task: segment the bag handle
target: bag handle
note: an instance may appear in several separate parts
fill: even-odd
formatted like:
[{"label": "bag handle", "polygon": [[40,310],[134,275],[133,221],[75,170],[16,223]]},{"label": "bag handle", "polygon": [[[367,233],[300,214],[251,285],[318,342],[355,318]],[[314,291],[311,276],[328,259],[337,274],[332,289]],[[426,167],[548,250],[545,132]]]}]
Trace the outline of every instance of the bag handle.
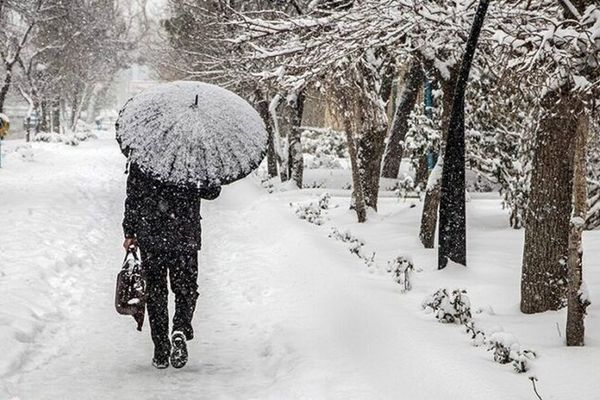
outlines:
[{"label": "bag handle", "polygon": [[123,262],[123,264],[124,266],[130,254],[133,255],[134,259],[137,261],[139,261],[138,251],[138,247],[134,245],[131,245],[126,251],[126,253]]}]

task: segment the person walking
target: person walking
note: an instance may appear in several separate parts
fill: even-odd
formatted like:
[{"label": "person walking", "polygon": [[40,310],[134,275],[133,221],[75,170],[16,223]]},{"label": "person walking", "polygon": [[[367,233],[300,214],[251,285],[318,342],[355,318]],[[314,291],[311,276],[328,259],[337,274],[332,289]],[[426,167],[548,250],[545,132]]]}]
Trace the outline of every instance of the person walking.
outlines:
[{"label": "person walking", "polygon": [[[139,246],[142,263],[147,282],[147,308],[154,349],[152,364],[159,369],[167,368],[170,364],[176,368],[184,367],[188,360],[187,341],[192,340],[194,336],[192,321],[198,295],[198,252],[201,248],[200,199],[212,200],[218,197],[221,190],[220,186],[200,189],[191,185],[176,185],[162,181],[141,170],[136,164],[132,163],[129,169],[123,226],[125,239],[123,245],[126,251],[132,246]],[[173,318],[171,334],[169,337],[168,293],[167,274],[169,278],[171,289],[175,296],[175,312]]]},{"label": "person walking", "polygon": [[[147,293],[146,304],[155,348],[153,362],[157,368],[166,368],[170,364],[178,369],[187,363],[187,341],[193,338],[192,320],[197,298],[198,251],[201,245],[200,216],[200,198],[214,199],[219,196],[221,187],[244,178],[257,169],[268,152],[269,134],[260,115],[247,101],[227,89],[207,83],[191,81],[175,81],[155,85],[130,98],[121,109],[115,125],[115,135],[121,151],[131,165],[127,186],[127,195],[123,225],[125,240],[123,244],[126,249],[137,244],[141,251],[142,269],[146,272]],[[169,333],[167,273],[175,296],[175,309],[171,337]]]}]

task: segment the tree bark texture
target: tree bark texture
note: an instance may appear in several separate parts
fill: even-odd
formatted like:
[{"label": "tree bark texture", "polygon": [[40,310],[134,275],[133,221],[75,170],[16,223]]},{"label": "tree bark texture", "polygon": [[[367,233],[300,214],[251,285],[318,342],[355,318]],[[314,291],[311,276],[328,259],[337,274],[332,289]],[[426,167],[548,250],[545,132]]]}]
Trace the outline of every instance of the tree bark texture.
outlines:
[{"label": "tree bark texture", "polygon": [[291,106],[292,110],[290,129],[288,140],[289,146],[288,158],[289,164],[289,172],[288,176],[293,180],[298,188],[303,188],[303,176],[304,164],[301,137],[301,130],[304,107],[305,97],[303,92],[300,92],[292,103]]},{"label": "tree bark texture", "polygon": [[358,69],[356,86],[362,88],[362,93],[353,100],[353,115],[356,131],[359,135],[356,141],[357,151],[358,170],[362,186],[366,206],[377,210],[378,196],[381,172],[381,168],[388,126],[386,108],[380,105],[386,102],[391,94],[391,85],[394,69],[387,67],[380,78],[381,88],[377,86],[377,76],[373,75],[373,71],[363,67]]},{"label": "tree bark texture", "polygon": [[414,108],[418,97],[418,93],[424,78],[422,67],[420,63],[417,59],[413,59],[409,70],[406,76],[404,87],[395,111],[391,128],[389,133],[383,161],[382,173],[382,177],[396,179],[398,176],[404,148],[404,141],[409,128],[408,122],[410,114]]},{"label": "tree bark texture", "polygon": [[8,63],[5,64],[6,74],[4,80],[3,85],[0,89],[0,113],[4,113],[4,104],[11,84],[12,78],[12,65]]},{"label": "tree bark texture", "polygon": [[45,99],[40,102],[40,119],[38,132],[41,131],[48,132],[50,128],[50,123],[49,118],[50,116],[48,112],[48,103]]},{"label": "tree bark texture", "polygon": [[[436,181],[428,182],[426,188],[422,214],[419,237],[422,243],[425,248],[434,248],[435,242],[435,232],[437,227],[438,213],[441,185],[441,180],[437,179]],[[440,154],[444,149],[449,128],[453,94],[456,81],[457,69],[451,69],[449,79],[439,79],[443,96],[442,111],[441,115],[442,139],[440,144]],[[443,162],[443,154],[439,155],[438,162]]]},{"label": "tree bark texture", "polygon": [[524,250],[521,281],[521,311],[528,314],[560,309],[565,306],[565,299],[567,283],[567,266],[568,242],[570,226],[569,220],[572,208],[573,168],[573,154],[577,131],[578,119],[582,106],[578,96],[565,86],[549,92],[541,99],[545,114],[540,121],[532,167],[531,187],[528,210],[526,217]]},{"label": "tree bark texture", "polygon": [[417,167],[415,173],[415,186],[421,189],[426,188],[429,175],[429,169],[427,160],[426,155],[422,155],[424,156],[419,157]]},{"label": "tree bark texture", "polygon": [[365,202],[366,206],[377,210],[378,195],[380,183],[380,178],[381,164],[385,147],[385,138],[387,131],[384,126],[383,128],[370,130],[362,133],[358,140],[358,151],[359,173],[364,192]]},{"label": "tree bark texture", "polygon": [[255,91],[258,111],[265,125],[268,135],[267,162],[267,170],[269,178],[278,176],[277,159],[273,126],[269,109],[269,102],[260,90]]},{"label": "tree bark texture", "polygon": [[61,103],[60,99],[57,98],[52,100],[51,107],[51,116],[50,114],[51,122],[51,131],[53,132],[60,133],[61,131],[61,109],[60,105]]},{"label": "tree bark texture", "polygon": [[477,47],[478,40],[488,8],[489,0],[480,0],[466,45],[454,94],[451,119],[444,157],[439,213],[440,220],[438,234],[439,240],[438,269],[446,268],[449,259],[466,267],[466,244],[465,165],[464,99],[473,58]]},{"label": "tree bark texture", "polygon": [[566,333],[566,340],[567,346],[584,346],[585,329],[584,320],[589,302],[586,297],[582,295],[582,257],[583,253],[582,242],[582,235],[587,212],[587,192],[586,145],[589,128],[589,118],[587,114],[581,113],[579,122],[574,154],[573,199],[573,217],[571,221],[569,240],[568,271],[568,307]]},{"label": "tree bark texture", "polygon": [[345,115],[343,121],[347,142],[348,151],[351,163],[353,186],[353,191],[352,195],[353,207],[357,214],[358,222],[361,223],[365,222],[367,218],[366,211],[366,207],[364,195],[364,189],[362,185],[362,180],[360,176],[357,150],[352,129],[352,123],[348,115]]}]

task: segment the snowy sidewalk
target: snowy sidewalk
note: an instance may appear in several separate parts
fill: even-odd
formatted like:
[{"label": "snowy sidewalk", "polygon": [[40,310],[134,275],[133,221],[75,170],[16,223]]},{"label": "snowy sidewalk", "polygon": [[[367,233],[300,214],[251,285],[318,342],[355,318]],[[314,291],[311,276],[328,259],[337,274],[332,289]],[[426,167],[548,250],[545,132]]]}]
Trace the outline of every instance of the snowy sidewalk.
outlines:
[{"label": "snowy sidewalk", "polygon": [[13,159],[0,174],[1,221],[9,223],[0,234],[0,319],[1,351],[20,357],[0,364],[0,400],[86,399],[405,399],[414,400],[445,399],[532,399],[529,380],[491,362],[485,350],[471,347],[459,328],[443,326],[418,311],[421,294],[402,296],[386,275],[368,274],[345,247],[327,237],[325,231],[296,218],[288,207],[289,196],[304,199],[305,194],[268,195],[251,179],[226,187],[217,201],[203,203],[203,249],[200,260],[200,296],[194,323],[197,338],[190,343],[190,363],[182,370],[155,370],[150,364],[152,349],[147,322],[142,333],[135,332],[134,319],[116,315],[113,306],[114,280],[122,259],[120,225],[125,187],[122,157],[110,137],[83,144],[79,147],[36,145],[32,164]]}]

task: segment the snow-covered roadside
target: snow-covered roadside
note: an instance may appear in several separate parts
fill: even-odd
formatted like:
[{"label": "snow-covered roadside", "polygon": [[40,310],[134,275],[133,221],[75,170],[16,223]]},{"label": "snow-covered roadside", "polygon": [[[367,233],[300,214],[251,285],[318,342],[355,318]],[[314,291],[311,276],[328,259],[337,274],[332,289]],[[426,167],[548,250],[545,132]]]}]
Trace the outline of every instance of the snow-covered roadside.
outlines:
[{"label": "snow-covered roadside", "polygon": [[34,143],[26,146],[20,139],[3,143],[3,167],[0,171],[0,272],[0,352],[0,376],[9,376],[17,371],[35,368],[55,356],[61,349],[44,345],[60,336],[66,345],[69,324],[82,310],[81,303],[88,290],[83,283],[93,282],[93,271],[108,268],[102,253],[108,248],[118,246],[118,239],[106,231],[108,220],[117,223],[121,198],[116,190],[123,184],[119,155],[105,151],[106,144],[102,141],[96,141],[73,147],[62,144]]},{"label": "snow-covered roadside", "polygon": [[[600,383],[596,380],[600,373],[600,366],[594,360],[600,359],[600,305],[595,303],[588,307],[586,348],[567,348],[564,344],[566,310],[526,316],[519,311],[520,272],[524,231],[509,228],[499,197],[486,194],[472,194],[468,206],[468,268],[453,266],[443,271],[437,271],[437,250],[424,250],[418,239],[418,234],[421,206],[416,199],[399,200],[385,197],[380,199],[379,213],[370,215],[368,223],[358,224],[354,213],[348,210],[348,198],[332,196],[329,210],[323,212],[325,224],[319,226],[311,225],[325,239],[333,229],[348,233],[365,243],[363,251],[368,257],[375,252],[375,263],[380,269],[367,268],[362,260],[355,258],[356,272],[368,279],[383,280],[398,293],[397,304],[398,318],[414,328],[414,335],[430,335],[434,330],[444,336],[442,340],[456,352],[449,360],[461,354],[469,354],[471,359],[465,361],[474,365],[481,365],[480,371],[471,378],[464,376],[465,382],[471,379],[495,381],[506,374],[513,374],[511,366],[494,364],[492,352],[486,351],[485,345],[474,349],[469,335],[465,334],[463,327],[438,324],[434,318],[425,314],[421,306],[422,300],[440,288],[468,290],[477,326],[488,333],[504,332],[515,337],[523,346],[534,350],[538,356],[530,365],[531,369],[526,373],[509,380],[508,385],[517,385],[527,392],[522,386],[532,386],[527,377],[536,376],[538,389],[545,394],[544,399],[564,399],[571,398],[600,399]],[[596,268],[600,250],[600,231],[584,232],[584,276],[593,300],[595,293],[600,293],[600,271]],[[386,272],[387,262],[399,256],[409,257],[420,272],[413,275],[413,291],[400,295],[401,289]],[[326,189],[313,189],[310,194],[304,191],[300,204],[310,201],[315,202]],[[277,193],[285,201],[293,202],[299,196],[297,192]],[[431,325],[419,332],[416,320],[427,319]],[[345,251],[349,250],[348,245],[338,241],[338,246]],[[516,398],[504,392],[504,398]],[[456,368],[463,368],[457,363]]]},{"label": "snow-covered roadside", "polygon": [[[135,331],[133,319],[116,315],[113,308],[114,278],[122,259],[120,222],[124,192],[123,159],[110,136],[75,147],[47,144],[34,145],[33,163],[10,160],[0,174],[0,217],[9,223],[0,234],[0,282],[1,352],[13,351],[11,363],[1,360],[9,374],[0,374],[0,400],[161,398],[200,399],[518,399],[535,399],[527,376],[515,374],[510,367],[493,363],[490,352],[472,347],[459,326],[444,326],[422,312],[420,302],[440,286],[467,288],[474,306],[485,310],[475,316],[486,328],[498,324],[541,354],[532,365],[544,399],[597,399],[598,354],[598,305],[591,305],[588,321],[588,348],[564,349],[553,322],[564,324],[564,313],[524,316],[518,313],[518,282],[522,232],[509,230],[497,200],[475,199],[469,204],[470,268],[435,272],[435,252],[421,249],[417,237],[419,208],[392,198],[383,199],[380,212],[363,225],[356,224],[345,197],[333,197],[325,226],[315,226],[297,218],[288,203],[315,199],[318,189],[267,194],[252,178],[225,188],[218,201],[203,203],[203,248],[200,261],[200,297],[194,324],[197,339],[190,343],[191,360],[186,369],[158,371],[149,366],[152,347],[146,323],[143,334]],[[376,261],[385,269],[385,262],[401,254],[412,255],[415,265],[425,270],[414,277],[414,289],[404,295],[386,272],[370,273],[343,243],[327,238],[332,226],[349,230],[366,241],[366,251],[376,251]],[[586,276],[592,295],[599,289],[598,274],[592,271],[598,235],[591,233],[586,236]],[[29,328],[28,341],[23,341],[21,325]]]}]

